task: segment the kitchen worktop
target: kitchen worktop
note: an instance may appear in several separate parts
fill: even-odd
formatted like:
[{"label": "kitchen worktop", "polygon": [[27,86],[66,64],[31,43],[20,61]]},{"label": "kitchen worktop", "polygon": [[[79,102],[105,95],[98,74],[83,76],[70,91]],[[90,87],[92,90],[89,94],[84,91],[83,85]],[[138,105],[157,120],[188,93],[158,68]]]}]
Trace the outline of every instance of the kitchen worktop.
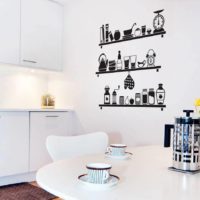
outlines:
[{"label": "kitchen worktop", "polygon": [[69,108],[60,108],[50,109],[34,108],[0,108],[0,112],[62,112],[73,111],[73,108],[71,107],[67,107]]}]

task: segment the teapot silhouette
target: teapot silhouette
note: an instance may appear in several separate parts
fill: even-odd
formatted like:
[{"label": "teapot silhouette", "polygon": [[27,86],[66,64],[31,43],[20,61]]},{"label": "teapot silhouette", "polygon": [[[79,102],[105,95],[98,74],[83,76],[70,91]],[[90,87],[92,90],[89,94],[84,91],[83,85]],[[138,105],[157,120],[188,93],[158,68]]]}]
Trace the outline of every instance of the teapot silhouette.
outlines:
[{"label": "teapot silhouette", "polygon": [[99,72],[103,72],[107,70],[108,60],[105,54],[103,52],[99,57],[98,62],[99,60]]}]

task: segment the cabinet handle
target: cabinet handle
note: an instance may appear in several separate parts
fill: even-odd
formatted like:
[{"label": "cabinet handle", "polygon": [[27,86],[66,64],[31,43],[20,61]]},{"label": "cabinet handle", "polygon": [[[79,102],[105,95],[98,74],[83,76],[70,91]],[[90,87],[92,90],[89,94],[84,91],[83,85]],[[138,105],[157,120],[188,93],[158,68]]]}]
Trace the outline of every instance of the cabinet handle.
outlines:
[{"label": "cabinet handle", "polygon": [[35,64],[38,63],[36,61],[28,60],[24,60],[22,61],[27,62]]},{"label": "cabinet handle", "polygon": [[45,117],[50,118],[56,118],[60,116],[52,115],[48,115]]}]

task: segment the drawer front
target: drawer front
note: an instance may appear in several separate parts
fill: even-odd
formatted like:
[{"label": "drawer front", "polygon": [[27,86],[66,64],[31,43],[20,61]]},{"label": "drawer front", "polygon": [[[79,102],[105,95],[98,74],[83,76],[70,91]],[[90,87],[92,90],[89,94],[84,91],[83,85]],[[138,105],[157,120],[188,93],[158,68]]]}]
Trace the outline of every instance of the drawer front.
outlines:
[{"label": "drawer front", "polygon": [[1,137],[0,144],[0,177],[23,173],[24,173],[28,172],[29,156],[29,113],[27,112],[0,112],[0,139]]},{"label": "drawer front", "polygon": [[47,151],[46,146],[46,138],[50,135],[68,135],[68,121],[69,113],[67,112],[30,112],[30,171],[34,171],[39,169],[41,167],[51,162],[53,162],[52,161]]}]

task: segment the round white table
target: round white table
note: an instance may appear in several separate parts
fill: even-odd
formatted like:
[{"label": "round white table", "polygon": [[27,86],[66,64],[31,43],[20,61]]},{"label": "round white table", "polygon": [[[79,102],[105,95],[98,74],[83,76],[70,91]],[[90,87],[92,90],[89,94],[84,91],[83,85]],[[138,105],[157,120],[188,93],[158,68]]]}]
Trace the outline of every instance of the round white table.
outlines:
[{"label": "round white table", "polygon": [[[170,148],[166,149],[160,146],[146,146],[142,147],[128,148],[127,151],[133,153],[132,158],[128,160],[116,160],[107,158],[103,155],[98,155],[84,156],[66,160],[58,161],[43,167],[37,173],[37,181],[40,186],[47,191],[65,200],[178,200],[196,200],[200,198],[200,172],[194,175],[171,171],[168,170],[172,162],[172,151]],[[87,164],[92,162],[103,162],[112,164],[111,174],[117,175],[120,179],[119,183],[114,187],[102,190],[97,190],[86,186],[78,181],[78,176],[87,173],[86,164]]]}]

